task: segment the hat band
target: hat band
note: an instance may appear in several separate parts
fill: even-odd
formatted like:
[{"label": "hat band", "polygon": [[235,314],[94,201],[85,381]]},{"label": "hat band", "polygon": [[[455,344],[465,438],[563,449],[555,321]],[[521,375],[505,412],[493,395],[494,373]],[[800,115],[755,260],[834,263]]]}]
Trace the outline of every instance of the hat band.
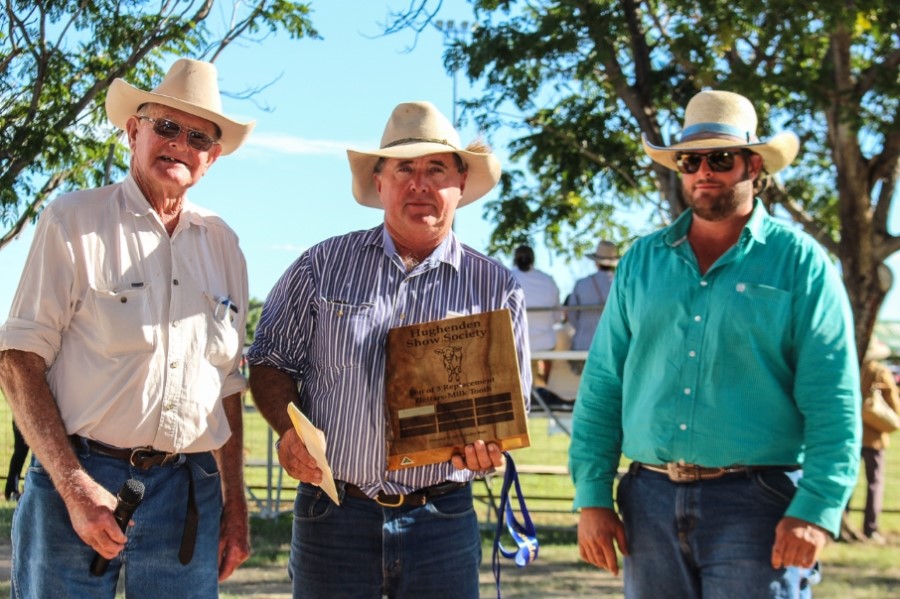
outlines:
[{"label": "hat band", "polygon": [[405,138],[391,142],[383,146],[382,149],[384,149],[400,145],[405,145],[413,143],[433,143],[445,145],[455,150],[459,149],[449,143],[447,139],[423,138],[419,138],[413,137],[411,138]]},{"label": "hat band", "polygon": [[711,133],[731,136],[739,139],[743,139],[749,143],[755,140],[755,136],[751,132],[731,125],[720,123],[699,123],[688,127],[682,131],[681,140],[683,142],[694,136]]}]

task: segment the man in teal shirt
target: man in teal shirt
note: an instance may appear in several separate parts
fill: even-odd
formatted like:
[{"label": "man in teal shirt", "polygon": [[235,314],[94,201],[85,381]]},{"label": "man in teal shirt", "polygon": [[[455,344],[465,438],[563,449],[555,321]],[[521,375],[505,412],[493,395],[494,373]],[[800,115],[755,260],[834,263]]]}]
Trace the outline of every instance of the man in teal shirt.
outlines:
[{"label": "man in teal shirt", "polygon": [[[797,155],[799,140],[791,133],[782,133],[763,143],[756,137],[757,116],[748,99],[730,92],[702,91],[689,102],[680,142],[669,147],[643,146],[653,160],[682,174],[683,191],[690,208],[670,226],[638,240],[620,262],[612,291],[589,353],[575,407],[569,466],[576,486],[575,507],[581,510],[578,534],[582,559],[618,574],[616,544],[623,555],[627,597],[794,597],[815,580],[814,566],[828,534],[837,535],[842,510],[856,482],[860,439],[858,364],[849,304],[838,272],[816,241],[789,224],[771,218],[756,196],[763,176],[785,168]],[[617,491],[618,515],[613,508],[613,484],[622,454],[632,462]]]}]

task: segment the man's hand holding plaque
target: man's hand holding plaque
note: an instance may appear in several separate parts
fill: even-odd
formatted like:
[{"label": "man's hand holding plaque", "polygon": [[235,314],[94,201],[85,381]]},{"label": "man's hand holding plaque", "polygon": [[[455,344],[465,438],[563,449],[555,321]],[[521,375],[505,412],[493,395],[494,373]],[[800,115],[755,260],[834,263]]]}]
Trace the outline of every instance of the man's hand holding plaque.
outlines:
[{"label": "man's hand holding plaque", "polygon": [[483,440],[476,440],[475,442],[466,446],[461,454],[457,453],[452,456],[451,460],[454,467],[460,470],[466,469],[477,472],[495,469],[504,465],[504,456],[501,448],[496,442],[486,442]]}]

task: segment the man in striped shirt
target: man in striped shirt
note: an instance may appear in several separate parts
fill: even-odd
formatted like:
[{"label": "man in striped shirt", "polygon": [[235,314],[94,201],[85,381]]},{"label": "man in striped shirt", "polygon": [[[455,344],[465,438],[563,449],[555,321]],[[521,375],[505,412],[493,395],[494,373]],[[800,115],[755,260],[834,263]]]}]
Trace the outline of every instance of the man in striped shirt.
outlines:
[{"label": "man in striped shirt", "polygon": [[[290,569],[294,597],[478,597],[478,572],[482,546],[469,482],[479,473],[501,466],[503,459],[498,445],[478,440],[448,462],[388,472],[384,386],[386,334],[390,328],[506,308],[511,312],[522,385],[527,398],[531,383],[523,293],[509,269],[461,244],[451,229],[455,209],[485,196],[500,178],[500,164],[484,146],[462,147],[451,123],[428,102],[398,104],[389,119],[378,151],[348,151],[356,201],[384,211],[384,223],[376,228],[335,237],[309,248],[285,273],[268,296],[250,354],[252,392],[258,408],[279,435],[278,456],[288,474],[301,481],[296,500]],[[318,487],[323,475],[292,428],[285,407],[293,401],[327,437],[327,457],[341,496],[341,505],[336,507]]]}]

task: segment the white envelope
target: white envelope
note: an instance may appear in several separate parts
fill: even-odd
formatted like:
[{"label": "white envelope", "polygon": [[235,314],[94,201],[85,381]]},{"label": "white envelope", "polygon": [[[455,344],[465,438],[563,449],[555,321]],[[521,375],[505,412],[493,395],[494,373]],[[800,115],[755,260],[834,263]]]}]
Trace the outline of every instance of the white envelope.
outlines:
[{"label": "white envelope", "polygon": [[336,505],[340,505],[338,494],[332,472],[326,457],[326,441],[325,434],[314,426],[304,414],[299,410],[295,404],[291,403],[288,406],[288,412],[297,433],[306,446],[307,450],[315,460],[317,465],[323,474],[323,479],[319,486],[323,489]]}]

